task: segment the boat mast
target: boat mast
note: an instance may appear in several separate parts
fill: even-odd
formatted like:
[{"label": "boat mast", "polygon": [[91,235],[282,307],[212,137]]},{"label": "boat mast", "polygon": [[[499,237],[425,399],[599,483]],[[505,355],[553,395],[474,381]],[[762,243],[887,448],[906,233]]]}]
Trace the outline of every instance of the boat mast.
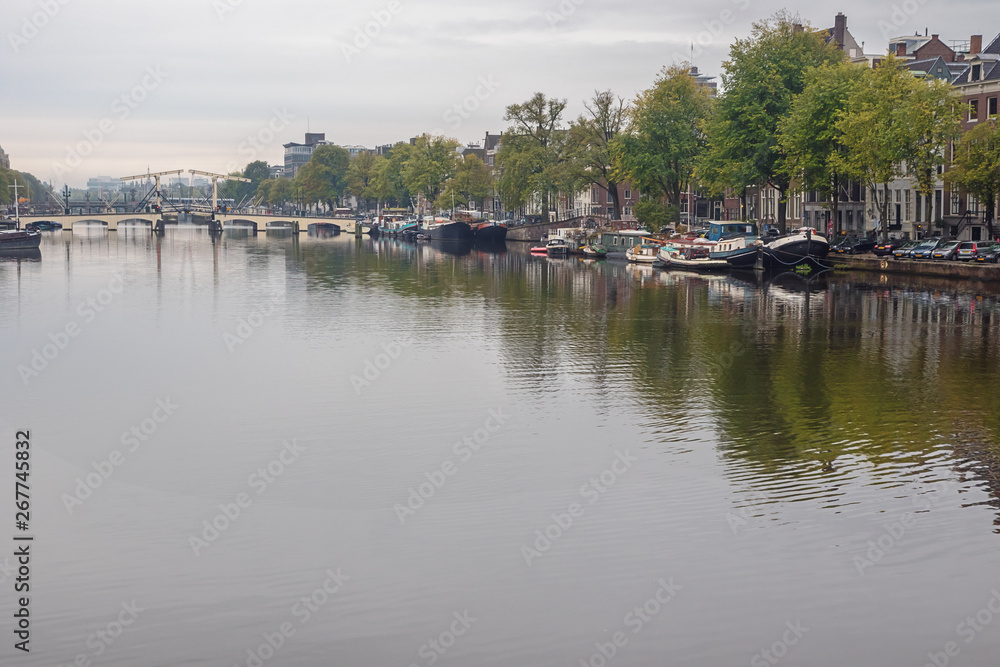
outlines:
[{"label": "boat mast", "polygon": [[16,179],[13,185],[7,187],[14,189],[15,199],[15,209],[16,229],[20,231],[19,214],[19,197],[18,190],[20,186]]}]

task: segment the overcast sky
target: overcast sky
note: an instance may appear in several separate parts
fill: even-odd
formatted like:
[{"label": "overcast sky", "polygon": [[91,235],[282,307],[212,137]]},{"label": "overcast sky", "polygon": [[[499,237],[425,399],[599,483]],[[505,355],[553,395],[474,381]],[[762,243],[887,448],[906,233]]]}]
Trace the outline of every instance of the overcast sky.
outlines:
[{"label": "overcast sky", "polygon": [[339,144],[379,145],[403,140],[423,132],[441,132],[467,143],[504,129],[503,108],[539,92],[569,100],[567,119],[576,117],[595,89],[609,89],[629,99],[652,83],[660,68],[689,55],[695,42],[695,64],[706,74],[717,76],[731,40],[748,35],[753,22],[785,6],[815,27],[831,27],[837,10],[847,14],[849,29],[870,54],[885,52],[888,35],[939,32],[943,40],[968,40],[970,33],[984,32],[987,43],[1000,28],[993,1],[906,0],[893,4],[850,0],[819,10],[819,3],[788,4],[766,0],[711,0],[696,2],[649,0],[515,0],[511,1],[397,0],[175,0],[166,3],[117,0],[4,0],[0,52],[0,144],[11,157],[13,167],[60,186],[83,186],[88,178],[191,168],[218,173],[242,167],[253,158],[283,164],[283,143],[302,140],[307,127]]}]

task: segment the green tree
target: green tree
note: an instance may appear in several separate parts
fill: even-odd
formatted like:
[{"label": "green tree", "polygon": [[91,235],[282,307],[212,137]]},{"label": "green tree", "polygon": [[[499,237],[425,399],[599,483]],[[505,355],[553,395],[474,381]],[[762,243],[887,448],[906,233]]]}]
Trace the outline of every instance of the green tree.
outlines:
[{"label": "green tree", "polygon": [[563,170],[565,157],[566,133],[562,125],[562,116],[567,103],[565,99],[548,99],[540,91],[525,103],[508,105],[503,119],[511,124],[503,137],[496,161],[501,169],[500,184],[501,197],[508,209],[523,207],[534,199],[540,202],[543,220],[549,220],[550,200],[567,180]]},{"label": "green tree", "polygon": [[[785,153],[782,168],[792,184],[792,189],[802,192],[816,190],[824,201],[830,201],[833,220],[838,221],[839,191],[845,176],[836,166],[833,156],[843,152],[843,136],[836,124],[838,117],[846,110],[850,94],[864,75],[864,67],[844,61],[822,64],[805,72],[805,90],[794,98],[788,114],[779,123],[779,144]],[[838,223],[837,234],[841,231]]]},{"label": "green tree", "polygon": [[904,125],[910,129],[911,136],[907,147],[905,160],[907,172],[911,179],[917,192],[924,200],[925,229],[929,230],[932,223],[930,202],[936,188],[937,168],[946,164],[946,148],[959,137],[961,123],[960,116],[961,99],[949,83],[935,78],[929,78],[914,79],[911,93],[907,102],[900,110],[904,117]]},{"label": "green tree", "polygon": [[469,153],[463,155],[457,166],[454,176],[447,184],[440,196],[437,203],[439,208],[450,208],[454,204],[463,206],[467,208],[476,203],[480,204],[493,193],[493,174],[477,155]]},{"label": "green tree", "polygon": [[727,186],[741,191],[750,186],[770,186],[779,192],[778,225],[782,231],[786,229],[787,197],[791,181],[784,163],[785,155],[778,142],[778,126],[790,110],[793,98],[805,89],[807,69],[838,61],[846,57],[834,45],[826,43],[820,33],[800,24],[795,17],[782,10],[768,19],[754,24],[750,38],[736,40],[730,49],[729,58],[723,65],[722,83],[725,91],[708,125],[709,152],[702,171],[717,190]]},{"label": "green tree", "polygon": [[302,200],[308,204],[324,202],[331,211],[345,192],[347,183],[347,174],[350,164],[350,155],[346,150],[337,146],[326,145],[317,147],[313,153],[309,162],[301,167],[294,180],[301,192]]},{"label": "green tree", "polygon": [[940,159],[935,153],[943,153],[947,136],[952,136],[957,119],[951,107],[957,106],[948,86],[917,78],[894,57],[889,55],[875,70],[866,70],[849,97],[847,109],[840,114],[836,126],[842,133],[843,151],[832,156],[835,167],[863,184],[876,195],[874,204],[877,208],[883,241],[888,237],[890,197],[890,183],[895,179],[916,174],[924,189],[930,183],[929,192],[933,191],[933,175],[924,173],[929,169],[933,172]]},{"label": "green tree", "polygon": [[954,158],[950,169],[945,175],[946,181],[972,195],[980,202],[985,209],[988,237],[996,238],[994,228],[994,212],[1000,187],[1000,128],[995,118],[978,123],[972,130],[965,133],[955,147]]},{"label": "green tree", "polygon": [[406,142],[397,142],[391,149],[387,158],[377,164],[376,179],[373,187],[378,199],[382,199],[388,203],[403,207],[412,207],[412,196],[404,177],[404,169],[413,151],[413,146]]},{"label": "green tree", "polygon": [[690,185],[699,156],[706,147],[702,126],[711,114],[712,101],[708,90],[698,84],[685,67],[673,66],[662,70],[653,87],[640,93],[632,107],[628,131],[619,136],[613,145],[612,152],[620,173],[651,200],[664,199],[668,205],[657,209],[650,200],[640,207],[657,229],[665,223],[663,216],[678,215],[683,194]]},{"label": "green tree", "polygon": [[366,151],[359,154],[352,159],[346,177],[346,193],[357,198],[361,206],[367,210],[371,202],[380,199],[375,187],[378,176],[379,161],[385,159],[372,152]]},{"label": "green tree", "polygon": [[454,176],[458,161],[458,142],[453,139],[442,137],[432,137],[426,134],[417,138],[410,151],[402,170],[402,177],[406,187],[410,192],[420,194],[429,205],[433,205],[438,199],[448,180]]},{"label": "green tree", "polygon": [[607,91],[596,91],[592,99],[584,104],[587,115],[582,115],[570,125],[567,153],[568,166],[571,178],[581,183],[593,184],[607,192],[614,206],[614,219],[621,219],[622,206],[619,193],[621,174],[611,149],[613,143],[625,129],[628,121],[629,108],[622,99]]}]

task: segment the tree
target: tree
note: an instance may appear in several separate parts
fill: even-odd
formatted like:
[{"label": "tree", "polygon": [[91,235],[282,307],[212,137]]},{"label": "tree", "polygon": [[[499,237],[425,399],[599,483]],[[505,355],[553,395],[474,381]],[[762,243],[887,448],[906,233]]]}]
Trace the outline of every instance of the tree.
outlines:
[{"label": "tree", "polygon": [[[840,114],[836,126],[842,134],[843,151],[832,156],[835,167],[864,184],[871,191],[876,193],[875,201],[880,223],[882,241],[887,240],[890,202],[890,183],[895,179],[933,167],[938,158],[929,154],[943,151],[942,140],[953,132],[950,128],[956,120],[950,108],[956,104],[948,87],[918,79],[891,54],[874,70],[866,70],[851,93],[846,110]],[[929,175],[930,191],[933,191],[933,175]]]},{"label": "tree", "polygon": [[457,166],[454,176],[448,183],[439,198],[438,205],[441,208],[451,207],[453,202],[467,208],[476,202],[482,203],[484,199],[490,196],[493,190],[493,174],[477,155],[469,153],[462,157]]},{"label": "tree", "polygon": [[325,145],[316,148],[311,157],[310,161],[301,167],[294,180],[296,186],[300,188],[303,200],[308,204],[325,202],[330,210],[334,209],[338,200],[343,196],[346,188],[346,177],[350,162],[350,155],[346,150],[337,146]]},{"label": "tree", "polygon": [[826,43],[820,33],[800,24],[796,18],[783,11],[768,19],[754,24],[751,37],[734,41],[728,59],[723,65],[722,83],[725,91],[709,124],[709,153],[702,170],[717,189],[728,186],[741,191],[750,186],[771,186],[779,192],[777,223],[782,232],[786,229],[787,197],[790,181],[784,162],[784,154],[778,142],[778,125],[790,110],[793,98],[805,89],[805,72],[811,68],[841,60],[846,56],[833,45]]},{"label": "tree", "polygon": [[[824,201],[830,201],[833,220],[838,221],[839,192],[844,175],[837,167],[833,157],[843,152],[843,136],[836,124],[839,115],[846,110],[850,94],[865,74],[861,66],[842,61],[822,65],[805,72],[805,90],[794,98],[789,112],[781,121],[778,128],[780,145],[785,153],[782,168],[796,191],[817,191]],[[838,223],[837,234],[841,231]]]},{"label": "tree", "polygon": [[351,161],[346,177],[346,193],[356,197],[366,210],[370,201],[380,199],[374,188],[378,175],[378,164],[383,158],[370,151],[364,151],[355,156]]},{"label": "tree", "polygon": [[930,202],[935,190],[938,167],[946,164],[945,152],[949,144],[958,138],[960,127],[960,97],[948,82],[932,78],[914,79],[914,85],[907,104],[900,109],[904,117],[904,124],[911,130],[911,137],[907,147],[905,161],[908,174],[913,181],[916,190],[924,199],[925,229],[929,230],[932,223]]},{"label": "tree", "polygon": [[568,160],[572,178],[583,183],[594,184],[607,192],[614,205],[614,219],[621,219],[622,206],[620,201],[619,188],[621,171],[617,167],[610,147],[626,127],[629,109],[622,98],[618,98],[609,90],[603,92],[595,91],[594,97],[584,104],[588,116],[582,115],[570,125],[568,148]]},{"label": "tree", "polygon": [[560,171],[564,165],[564,153],[566,133],[561,124],[566,104],[566,99],[547,99],[544,94],[539,92],[526,102],[508,106],[503,119],[511,124],[504,136],[497,157],[497,162],[501,169],[500,185],[501,197],[508,209],[524,206],[534,197],[540,201],[543,220],[549,220],[550,199],[566,181],[566,175]]},{"label": "tree", "polygon": [[976,127],[965,133],[955,147],[953,162],[949,171],[945,173],[945,178],[953,187],[958,186],[967,193],[972,195],[984,206],[989,239],[996,238],[994,228],[994,212],[1000,187],[1000,127],[995,119],[979,122]]},{"label": "tree", "polygon": [[376,180],[373,186],[377,198],[385,200],[398,206],[408,207],[412,205],[412,197],[404,179],[403,172],[412,152],[413,147],[408,142],[398,142],[391,148],[387,159],[377,164]]},{"label": "tree", "polygon": [[432,205],[436,202],[446,183],[454,175],[458,161],[458,141],[443,137],[432,137],[426,134],[416,139],[403,166],[401,174],[407,190],[422,195],[425,201]]},{"label": "tree", "polygon": [[631,110],[629,129],[614,142],[612,152],[621,173],[648,198],[665,200],[668,206],[657,209],[651,200],[642,206],[643,213],[652,220],[655,216],[658,229],[664,215],[675,216],[670,222],[677,222],[683,193],[689,188],[699,156],[705,148],[705,138],[701,128],[711,113],[712,101],[708,90],[698,84],[684,66],[673,66],[662,70],[653,87],[639,94]]}]

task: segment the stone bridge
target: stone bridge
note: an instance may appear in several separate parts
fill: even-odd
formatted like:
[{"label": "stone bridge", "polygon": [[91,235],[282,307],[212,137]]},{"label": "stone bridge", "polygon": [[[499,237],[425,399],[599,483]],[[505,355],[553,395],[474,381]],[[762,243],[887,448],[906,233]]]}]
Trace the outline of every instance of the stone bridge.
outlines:
[{"label": "stone bridge", "polygon": [[[61,215],[46,214],[20,216],[21,225],[37,222],[55,222],[62,225],[63,230],[72,230],[76,228],[89,230],[102,229],[115,232],[120,228],[153,228],[161,218],[158,214],[136,212],[134,213],[96,213]],[[293,228],[298,222],[300,232],[306,232],[308,225],[313,222],[333,222],[338,224],[355,218],[343,219],[294,216],[245,214],[243,213],[217,213],[215,219],[223,224],[223,228],[241,228],[251,230],[255,233],[270,228]],[[207,223],[199,226],[207,227]]]}]

